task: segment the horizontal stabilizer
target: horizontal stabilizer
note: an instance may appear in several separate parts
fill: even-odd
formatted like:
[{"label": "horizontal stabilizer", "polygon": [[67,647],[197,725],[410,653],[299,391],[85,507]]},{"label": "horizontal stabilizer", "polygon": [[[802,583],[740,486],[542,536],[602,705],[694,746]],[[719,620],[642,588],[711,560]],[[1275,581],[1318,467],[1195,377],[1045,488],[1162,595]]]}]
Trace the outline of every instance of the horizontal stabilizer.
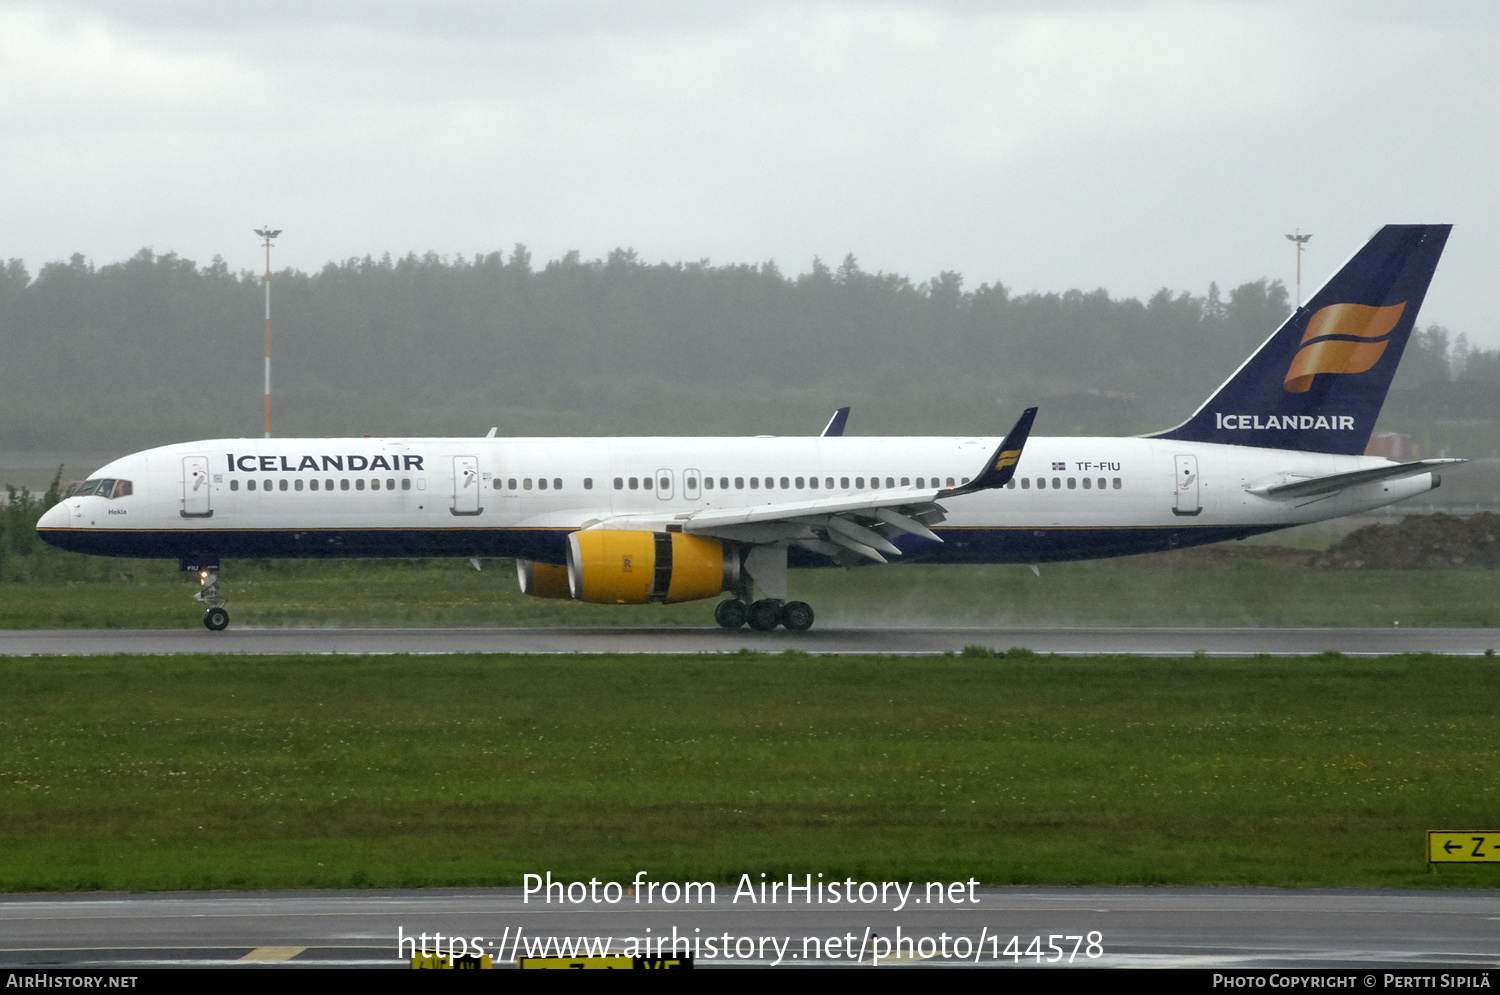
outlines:
[{"label": "horizontal stabilizer", "polygon": [[1334,474],[1274,485],[1246,488],[1250,493],[1273,499],[1305,497],[1332,493],[1350,487],[1382,480],[1395,479],[1428,472],[1438,467],[1466,463],[1466,459],[1444,458],[1422,460]]}]

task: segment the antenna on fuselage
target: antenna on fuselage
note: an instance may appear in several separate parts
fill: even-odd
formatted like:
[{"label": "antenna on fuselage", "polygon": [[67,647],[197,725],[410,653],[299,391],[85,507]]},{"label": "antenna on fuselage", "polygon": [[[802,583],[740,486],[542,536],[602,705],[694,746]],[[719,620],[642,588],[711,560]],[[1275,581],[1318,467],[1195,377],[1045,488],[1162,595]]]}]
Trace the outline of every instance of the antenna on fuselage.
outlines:
[{"label": "antenna on fuselage", "polygon": [[264,371],[264,438],[271,438],[270,417],[271,410],[270,393],[270,290],[271,284],[270,251],[273,244],[272,239],[280,235],[282,230],[271,230],[268,225],[264,229],[254,229],[255,234],[263,237],[266,256],[266,265],[264,281],[265,287],[265,348]]}]

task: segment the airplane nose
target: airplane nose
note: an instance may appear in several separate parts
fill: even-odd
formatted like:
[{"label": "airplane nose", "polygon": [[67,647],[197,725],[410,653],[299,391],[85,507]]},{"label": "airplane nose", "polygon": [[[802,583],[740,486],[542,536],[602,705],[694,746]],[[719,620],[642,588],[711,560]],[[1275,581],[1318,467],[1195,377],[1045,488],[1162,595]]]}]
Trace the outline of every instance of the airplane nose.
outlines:
[{"label": "airplane nose", "polygon": [[66,528],[70,526],[71,514],[65,503],[58,503],[42,515],[37,524],[37,530]]}]

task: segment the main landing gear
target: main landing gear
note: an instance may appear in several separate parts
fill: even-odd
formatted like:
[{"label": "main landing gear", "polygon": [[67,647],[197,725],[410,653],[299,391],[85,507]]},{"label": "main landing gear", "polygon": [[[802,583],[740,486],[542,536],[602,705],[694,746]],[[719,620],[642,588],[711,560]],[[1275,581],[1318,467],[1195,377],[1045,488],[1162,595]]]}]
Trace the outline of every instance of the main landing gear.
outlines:
[{"label": "main landing gear", "polygon": [[756,631],[770,631],[781,625],[791,632],[803,632],[811,628],[815,617],[812,608],[804,602],[796,601],[784,602],[778,599],[768,598],[748,603],[735,597],[717,604],[714,614],[715,620],[722,628],[735,629],[747,624]]},{"label": "main landing gear", "polygon": [[194,600],[210,605],[203,617],[204,626],[211,631],[221,631],[227,628],[229,621],[229,615],[219,594],[218,587],[218,574],[216,569],[205,569],[200,571],[201,589],[193,596]]}]

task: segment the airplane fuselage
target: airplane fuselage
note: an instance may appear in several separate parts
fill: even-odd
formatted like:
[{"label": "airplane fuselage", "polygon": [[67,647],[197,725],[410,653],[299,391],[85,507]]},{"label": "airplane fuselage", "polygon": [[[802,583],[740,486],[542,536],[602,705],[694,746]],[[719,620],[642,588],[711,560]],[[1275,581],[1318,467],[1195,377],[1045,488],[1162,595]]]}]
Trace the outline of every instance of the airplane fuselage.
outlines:
[{"label": "airplane fuselage", "polygon": [[[1124,555],[1235,538],[1378,508],[1437,486],[1432,473],[1360,484],[1314,497],[1272,499],[1254,488],[1391,464],[1380,458],[1138,438],[1031,438],[1009,484],[997,489],[938,499],[935,492],[973,476],[999,442],[997,438],[761,438],[229,439],[173,445],[140,452],[108,464],[90,479],[128,481],[130,494],[71,496],[44,517],[38,530],[53,545],[86,553],[190,560],[247,557],[514,557],[554,564],[565,563],[567,535],[613,518],[689,519],[694,513],[910,489],[913,502],[939,500],[947,518],[932,527],[942,543],[907,533],[893,538],[908,563],[1032,563]],[[748,543],[767,541],[748,525],[716,528],[711,534]],[[830,560],[793,546],[791,565],[824,565]]]}]

